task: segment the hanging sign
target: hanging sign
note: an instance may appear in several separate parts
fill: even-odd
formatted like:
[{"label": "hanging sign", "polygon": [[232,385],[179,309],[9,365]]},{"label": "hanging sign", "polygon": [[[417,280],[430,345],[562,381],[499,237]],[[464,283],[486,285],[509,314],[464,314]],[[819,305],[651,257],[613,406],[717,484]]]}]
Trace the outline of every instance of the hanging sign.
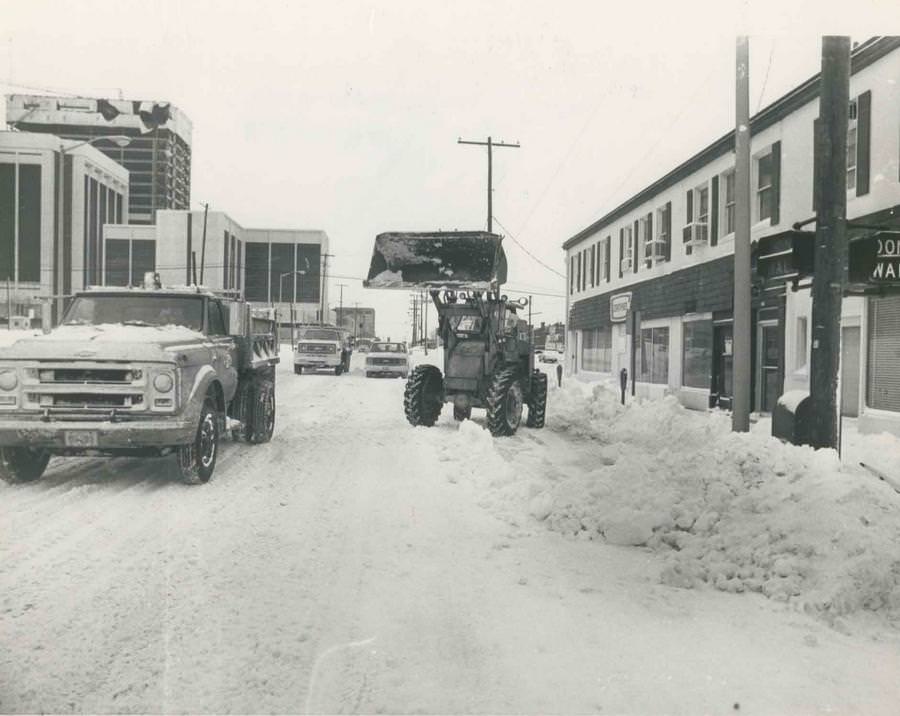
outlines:
[{"label": "hanging sign", "polygon": [[851,284],[889,285],[900,285],[900,231],[882,231],[854,240],[849,243],[848,279]]},{"label": "hanging sign", "polygon": [[620,322],[625,321],[631,306],[632,293],[628,292],[614,295],[610,297],[610,320],[613,322]]}]

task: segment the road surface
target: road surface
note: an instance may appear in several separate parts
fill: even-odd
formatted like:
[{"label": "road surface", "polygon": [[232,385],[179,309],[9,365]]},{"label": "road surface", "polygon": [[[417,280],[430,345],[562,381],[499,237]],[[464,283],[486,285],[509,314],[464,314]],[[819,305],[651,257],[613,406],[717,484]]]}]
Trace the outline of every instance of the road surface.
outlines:
[{"label": "road surface", "polygon": [[[180,485],[170,460],[55,460],[40,483],[0,487],[0,712],[553,713],[891,713],[900,701],[897,639],[843,633],[759,596],[667,588],[658,582],[658,558],[648,551],[564,538],[528,517],[501,508],[456,466],[469,438],[481,441],[479,410],[463,431],[454,423],[449,405],[435,428],[410,428],[402,416],[403,380],[363,378],[358,355],[351,375],[292,375],[288,353],[278,372],[276,432],[271,444],[223,443],[213,481],[199,488]],[[551,472],[590,462],[593,448],[553,429],[552,396],[547,427],[487,445],[509,464]]]}]

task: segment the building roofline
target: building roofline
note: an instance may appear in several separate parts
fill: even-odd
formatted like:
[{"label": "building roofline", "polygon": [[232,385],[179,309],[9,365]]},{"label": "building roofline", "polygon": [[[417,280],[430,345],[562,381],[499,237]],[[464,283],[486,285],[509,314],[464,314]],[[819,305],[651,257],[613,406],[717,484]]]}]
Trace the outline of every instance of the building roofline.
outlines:
[{"label": "building roofline", "polygon": [[[731,151],[734,145],[734,129],[727,133],[621,204],[562,243],[562,249],[568,249],[595,234],[607,225],[617,220],[653,196],[668,188],[711,161]],[[820,72],[816,74],[758,112],[750,120],[751,136],[773,125],[802,106],[818,97]],[[879,59],[900,47],[900,36],[873,37],[862,44],[851,53],[851,74],[855,74]]]}]

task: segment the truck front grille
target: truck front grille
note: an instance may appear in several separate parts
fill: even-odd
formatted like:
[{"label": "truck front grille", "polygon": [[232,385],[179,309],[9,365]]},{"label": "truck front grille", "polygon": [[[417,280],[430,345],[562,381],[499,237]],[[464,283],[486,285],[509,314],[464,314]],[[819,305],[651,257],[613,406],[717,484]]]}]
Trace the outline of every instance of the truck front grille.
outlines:
[{"label": "truck front grille", "polygon": [[59,384],[129,384],[135,379],[133,370],[120,369],[54,368],[56,369],[43,369],[39,371],[39,379],[42,384],[52,383]]},{"label": "truck front grille", "polygon": [[112,407],[121,408],[129,408],[143,403],[143,395],[123,394],[68,393],[52,395],[52,407],[83,408],[87,409]]}]

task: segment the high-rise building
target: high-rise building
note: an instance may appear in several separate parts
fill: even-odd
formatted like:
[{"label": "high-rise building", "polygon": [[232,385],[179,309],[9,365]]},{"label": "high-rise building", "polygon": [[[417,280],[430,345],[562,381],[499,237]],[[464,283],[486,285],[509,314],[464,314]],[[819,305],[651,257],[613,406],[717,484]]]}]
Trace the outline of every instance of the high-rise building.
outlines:
[{"label": "high-rise building", "polygon": [[171,103],[159,101],[112,100],[89,98],[13,94],[6,97],[6,119],[11,128],[24,131],[53,134],[59,137],[84,141],[104,136],[128,136],[132,141],[123,147],[102,143],[96,145],[98,149],[128,170],[130,175],[128,224],[153,224],[157,209],[190,209],[191,140],[192,126],[188,117]]}]

